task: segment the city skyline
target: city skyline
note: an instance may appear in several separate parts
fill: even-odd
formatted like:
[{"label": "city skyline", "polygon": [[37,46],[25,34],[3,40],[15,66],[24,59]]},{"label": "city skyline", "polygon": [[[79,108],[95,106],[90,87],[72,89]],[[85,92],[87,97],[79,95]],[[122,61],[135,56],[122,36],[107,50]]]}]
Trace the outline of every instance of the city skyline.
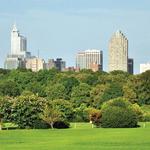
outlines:
[{"label": "city skyline", "polygon": [[[3,63],[5,58],[7,54],[10,50],[10,32],[12,24],[13,24],[15,20],[19,29],[28,39],[28,49],[33,55],[37,55],[39,49],[40,53],[40,56],[45,59],[52,58],[56,58],[61,57],[67,62],[67,66],[75,66],[75,56],[80,50],[85,49],[99,49],[103,51],[104,57],[104,70],[108,72],[108,43],[111,36],[115,31],[119,29],[125,34],[129,41],[129,56],[135,60],[135,73],[139,73],[140,63],[146,63],[150,61],[150,43],[149,45],[150,33],[149,28],[150,22],[148,18],[150,17],[150,2],[147,0],[141,2],[137,2],[134,0],[132,2],[128,0],[124,2],[108,0],[104,1],[106,2],[96,0],[92,1],[78,0],[76,2],[71,0],[69,2],[66,0],[58,0],[50,2],[46,0],[42,1],[40,0],[34,1],[36,0],[21,2],[17,0],[10,1],[6,0],[1,0],[0,13],[1,18],[0,25],[0,57],[1,55],[0,63],[0,67],[3,67]],[[8,7],[8,3],[10,4]]]}]

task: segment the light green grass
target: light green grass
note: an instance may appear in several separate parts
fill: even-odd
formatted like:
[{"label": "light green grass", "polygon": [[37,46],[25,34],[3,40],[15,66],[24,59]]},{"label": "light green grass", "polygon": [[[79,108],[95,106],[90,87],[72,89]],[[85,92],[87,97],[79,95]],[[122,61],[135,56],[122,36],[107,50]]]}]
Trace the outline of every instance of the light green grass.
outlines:
[{"label": "light green grass", "polygon": [[127,129],[108,129],[96,128],[92,128],[91,124],[85,123],[81,123],[77,124],[71,124],[71,128],[69,129],[57,130],[16,130],[0,131],[0,150],[150,150],[150,123],[146,123],[146,125],[141,124],[141,128]]}]

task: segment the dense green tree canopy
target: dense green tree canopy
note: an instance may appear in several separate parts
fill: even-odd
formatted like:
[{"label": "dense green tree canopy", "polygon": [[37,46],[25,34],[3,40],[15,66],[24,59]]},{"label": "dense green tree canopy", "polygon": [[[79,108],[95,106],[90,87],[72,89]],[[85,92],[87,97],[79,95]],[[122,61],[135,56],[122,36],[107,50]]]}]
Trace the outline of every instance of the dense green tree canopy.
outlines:
[{"label": "dense green tree canopy", "polygon": [[20,95],[21,91],[21,89],[19,85],[15,82],[10,80],[3,80],[5,81],[1,81],[0,84],[0,95],[3,96],[9,96],[14,97]]},{"label": "dense green tree canopy", "polygon": [[[56,69],[46,70],[41,70],[38,72],[33,72],[30,70],[23,69],[9,70],[0,69],[0,115],[2,116],[4,121],[12,121],[17,124],[21,128],[36,128],[37,122],[41,121],[38,124],[43,122],[39,116],[40,113],[44,111],[43,104],[48,103],[53,106],[53,109],[57,109],[61,113],[61,117],[66,121],[89,121],[87,110],[91,109],[99,111],[99,109],[103,108],[103,103],[109,103],[110,100],[116,98],[127,99],[127,101],[132,103],[135,114],[138,115],[137,119],[142,120],[150,120],[149,112],[142,112],[138,104],[142,107],[146,105],[149,106],[150,104],[150,71],[145,72],[141,74],[135,75],[131,75],[126,72],[120,71],[114,71],[109,73],[103,72],[93,72],[90,70],[82,70],[79,72],[75,72],[71,71],[67,72],[60,72]],[[122,107],[110,106],[114,107],[105,114],[109,116],[115,111],[116,115],[127,111],[127,114],[133,112],[130,110],[122,109]],[[98,118],[97,113],[93,113],[93,117]],[[146,117],[143,119],[143,115]]]},{"label": "dense green tree canopy", "polygon": [[89,85],[85,83],[82,83],[78,86],[74,87],[72,91],[71,98],[76,105],[79,106],[83,103],[84,103],[88,104],[90,99],[90,86]]},{"label": "dense green tree canopy", "polygon": [[41,123],[41,119],[40,119],[39,115],[43,110],[46,104],[46,100],[42,98],[38,97],[34,95],[22,95],[18,97],[13,101],[15,101],[12,106],[12,111],[11,115],[12,121],[13,122],[19,126],[19,128],[38,128],[39,124]]}]

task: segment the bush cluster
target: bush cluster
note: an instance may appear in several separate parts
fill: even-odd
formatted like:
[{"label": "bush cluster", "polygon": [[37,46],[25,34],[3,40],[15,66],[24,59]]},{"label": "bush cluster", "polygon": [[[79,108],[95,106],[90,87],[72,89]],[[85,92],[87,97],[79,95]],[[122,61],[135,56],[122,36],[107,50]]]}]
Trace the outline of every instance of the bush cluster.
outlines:
[{"label": "bush cluster", "polygon": [[126,100],[121,98],[116,98],[118,99],[110,100],[110,101],[105,103],[102,108],[102,118],[101,123],[102,121],[102,127],[107,128],[126,128],[137,127],[138,119],[138,117],[131,104]]}]

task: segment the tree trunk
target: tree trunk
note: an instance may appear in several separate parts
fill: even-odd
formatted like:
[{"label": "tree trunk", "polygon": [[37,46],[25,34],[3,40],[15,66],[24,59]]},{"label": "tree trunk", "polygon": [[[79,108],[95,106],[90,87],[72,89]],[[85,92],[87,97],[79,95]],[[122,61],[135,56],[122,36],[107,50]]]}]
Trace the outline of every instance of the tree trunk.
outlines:
[{"label": "tree trunk", "polygon": [[2,123],[0,121],[0,130],[2,130]]},{"label": "tree trunk", "polygon": [[50,122],[51,129],[54,129],[53,125],[53,121],[51,124]]}]

